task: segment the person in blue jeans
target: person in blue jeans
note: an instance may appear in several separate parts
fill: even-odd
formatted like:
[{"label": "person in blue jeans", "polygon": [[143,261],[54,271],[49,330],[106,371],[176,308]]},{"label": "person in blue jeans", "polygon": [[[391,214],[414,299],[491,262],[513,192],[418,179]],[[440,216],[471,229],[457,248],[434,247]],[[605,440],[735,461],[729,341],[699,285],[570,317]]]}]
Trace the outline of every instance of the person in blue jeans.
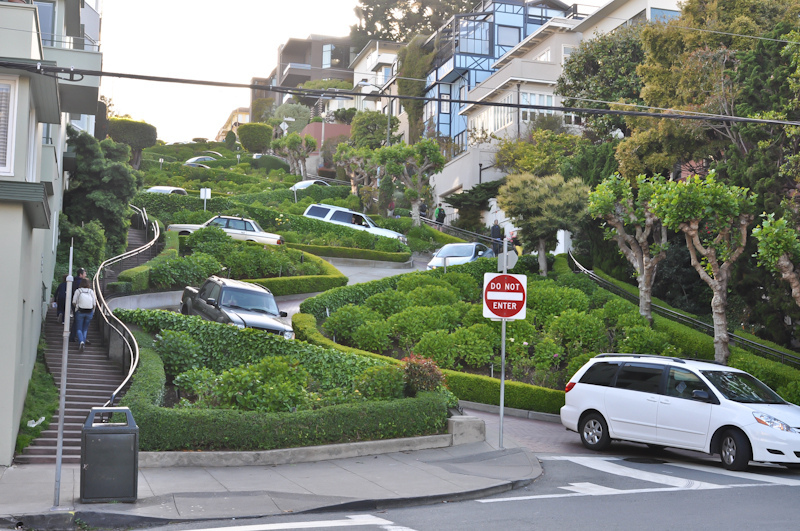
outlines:
[{"label": "person in blue jeans", "polygon": [[87,274],[84,268],[79,268],[77,271],[76,276],[73,282],[72,291],[70,302],[74,317],[71,323],[71,328],[69,338],[69,342],[77,342],[77,329],[75,323],[75,318],[76,316],[74,303],[72,303],[72,299],[74,299],[74,295],[81,286],[82,280],[87,278]]},{"label": "person in blue jeans", "polygon": [[81,280],[80,288],[74,293],[72,301],[75,307],[75,326],[77,338],[79,342],[79,350],[84,351],[89,324],[92,318],[96,302],[96,298],[88,279],[85,278]]}]

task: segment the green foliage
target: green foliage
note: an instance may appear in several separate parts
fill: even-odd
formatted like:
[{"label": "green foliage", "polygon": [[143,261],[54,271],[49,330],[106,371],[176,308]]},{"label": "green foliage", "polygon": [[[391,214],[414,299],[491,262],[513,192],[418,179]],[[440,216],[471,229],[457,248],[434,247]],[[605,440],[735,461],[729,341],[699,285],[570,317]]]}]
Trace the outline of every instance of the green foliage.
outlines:
[{"label": "green foliage", "polygon": [[238,134],[240,142],[245,149],[252,153],[264,153],[270,146],[273,134],[273,129],[269,124],[257,123],[245,123],[240,125],[238,129]]},{"label": "green foliage", "polygon": [[355,380],[355,387],[358,392],[367,399],[378,400],[387,400],[403,398],[405,389],[405,375],[402,368],[394,365],[385,365],[372,367],[368,369]]},{"label": "green foliage", "polygon": [[121,118],[110,118],[108,121],[108,136],[115,142],[129,146],[131,153],[131,166],[135,169],[139,169],[142,155],[142,150],[155,145],[157,140],[157,132],[156,127],[144,122]]},{"label": "green foliage", "polygon": [[[405,39],[394,41],[399,42],[406,41],[410,43],[400,50],[397,55],[399,67],[397,82],[399,95],[420,97],[425,95],[426,83],[423,81],[431,70],[436,51],[424,48],[425,34],[429,34],[433,31],[421,31],[407,34]],[[403,100],[403,106],[408,116],[409,130],[409,140],[412,145],[422,137],[423,127],[422,120],[425,100]],[[425,22],[432,23],[432,18],[426,13]],[[457,0],[464,7],[469,0]],[[438,25],[432,25],[431,30],[436,31]],[[446,22],[446,16],[441,22]]]},{"label": "green foliage", "polygon": [[537,177],[541,177],[556,174],[562,161],[572,155],[584,141],[580,137],[566,133],[558,134],[548,130],[533,130],[529,141],[518,139],[501,139],[496,156],[496,166],[502,170],[515,174],[527,174]]},{"label": "green foliage", "polygon": [[284,103],[275,110],[274,117],[282,121],[285,117],[291,117],[295,119],[294,121],[287,121],[288,128],[286,132],[287,136],[293,133],[300,133],[310,121],[311,115],[311,111],[307,106],[297,103]]},{"label": "green foliage", "polygon": [[400,123],[396,116],[389,117],[380,111],[363,110],[356,113],[352,119],[351,126],[351,138],[353,145],[356,149],[365,148],[369,150],[374,150],[386,144],[387,128],[390,124],[391,135],[395,135]]},{"label": "green foliage", "polygon": [[596,316],[571,309],[567,309],[550,321],[546,327],[547,335],[557,341],[566,351],[568,358],[591,352],[601,352],[607,348],[608,340],[603,322]]},{"label": "green foliage", "polygon": [[163,361],[165,373],[169,376],[175,376],[191,369],[199,369],[203,367],[203,349],[198,341],[193,338],[189,333],[183,331],[163,330],[156,338],[154,348]]},{"label": "green foliage", "polygon": [[226,147],[230,150],[235,150],[236,141],[237,139],[236,135],[237,134],[232,131],[228,131],[225,136],[225,143]]},{"label": "green foliage", "polygon": [[404,364],[402,368],[404,373],[407,396],[416,396],[420,393],[431,391],[435,391],[444,381],[444,375],[433,360],[412,354],[402,360]]},{"label": "green foliage", "polygon": [[625,332],[625,337],[620,343],[619,350],[626,353],[656,354],[675,357],[681,355],[681,350],[670,344],[668,336],[665,334],[654,330],[648,326],[637,325],[626,327]]},{"label": "green foliage", "polygon": [[447,369],[456,369],[456,362],[460,356],[460,352],[451,332],[447,330],[432,330],[424,333],[414,347],[414,351],[420,356],[432,359],[438,366]]},{"label": "green foliage", "polygon": [[581,312],[587,311],[589,307],[589,299],[583,292],[577,289],[555,286],[549,282],[537,282],[532,284],[529,280],[528,287],[526,305],[531,314],[534,321],[538,326],[542,326],[549,321],[551,317],[559,315],[563,311],[570,309]]},{"label": "green foliage", "polygon": [[[104,230],[107,252],[114,255],[124,252],[127,244],[127,230],[130,224],[128,204],[136,193],[138,187],[137,176],[127,162],[128,158],[127,154],[119,155],[120,146],[109,140],[100,142],[85,132],[78,132],[70,127],[68,133],[68,143],[77,155],[77,169],[70,178],[70,189],[64,193],[63,210],[71,223],[77,226],[96,220]],[[69,248],[69,242],[62,239],[60,245]]]},{"label": "green foliage", "polygon": [[[196,252],[185,257],[167,258],[156,262],[149,267],[149,275],[148,284],[143,287],[132,280],[134,291],[146,290],[148,285],[160,289],[177,288],[182,288],[186,286],[199,286],[206,278],[221,271],[222,267],[215,257],[203,252]],[[146,268],[148,266],[140,266]]]},{"label": "green foliage", "polygon": [[785,218],[774,220],[774,214],[762,215],[763,222],[753,230],[753,236],[758,242],[758,263],[775,272],[780,272],[778,265],[781,258],[785,256],[785,259],[794,264],[800,260],[800,239],[795,228],[790,225]]},{"label": "green foliage", "polygon": [[429,286],[436,286],[452,290],[451,285],[442,279],[423,273],[413,273],[411,274],[402,275],[397,281],[396,289],[400,292],[408,293],[420,287]]},{"label": "green foliage", "polygon": [[387,290],[368,297],[364,302],[365,306],[379,313],[382,317],[386,318],[394,314],[402,311],[411,305],[409,298],[407,294],[398,290]]},{"label": "green foliage", "polygon": [[389,349],[391,342],[390,338],[391,332],[391,325],[382,319],[381,321],[374,321],[366,322],[357,327],[353,333],[352,343],[356,348],[371,352],[382,353]]},{"label": "green foliage", "polygon": [[106,241],[105,232],[101,224],[97,219],[84,224],[72,224],[62,211],[59,215],[59,239],[60,243],[57,250],[57,263],[61,266],[56,268],[55,274],[56,278],[67,273],[69,263],[70,241],[73,245],[73,257],[74,263],[85,266],[98,266],[104,261],[106,254]]},{"label": "green foliage", "polygon": [[487,366],[492,359],[494,352],[493,343],[494,335],[491,328],[488,324],[478,323],[466,328],[462,327],[456,329],[452,336],[452,338],[461,358],[467,366],[474,368],[482,368]]},{"label": "green foliage", "polygon": [[[523,409],[558,414],[564,403],[564,392],[508,380],[505,384],[505,407]],[[499,405],[500,393],[500,379],[451,371],[445,371],[447,386],[459,399],[487,404]]]},{"label": "green foliage", "polygon": [[[37,358],[28,386],[16,441],[15,452],[19,453],[40,435],[42,431],[48,428],[51,419],[58,409],[59,401],[59,392],[51,376],[48,372],[43,361],[45,344],[40,341]],[[37,420],[44,417],[43,422],[34,427],[29,427],[26,423],[30,420]]]},{"label": "green foliage", "polygon": [[346,305],[333,312],[323,324],[323,328],[327,334],[336,337],[337,342],[342,342],[346,344],[353,344],[355,331],[362,325],[369,322],[377,322],[382,320],[380,314],[364,306]]},{"label": "green foliage", "polygon": [[780,396],[789,402],[800,405],[800,381],[794,381],[776,390]]},{"label": "green foliage", "polygon": [[476,303],[481,299],[482,293],[481,285],[471,276],[465,273],[454,272],[450,271],[442,276],[441,279],[457,289],[460,296],[460,300],[467,302]]},{"label": "green foliage", "polygon": [[409,349],[419,341],[425,332],[433,330],[453,330],[457,327],[460,316],[459,310],[450,306],[436,306],[432,307],[410,306],[405,310],[388,318],[388,322],[392,328],[392,333],[402,347]]},{"label": "green foliage", "polygon": [[450,286],[446,287],[433,285],[421,286],[407,293],[408,300],[411,306],[440,306],[451,305],[459,300],[459,296]]}]

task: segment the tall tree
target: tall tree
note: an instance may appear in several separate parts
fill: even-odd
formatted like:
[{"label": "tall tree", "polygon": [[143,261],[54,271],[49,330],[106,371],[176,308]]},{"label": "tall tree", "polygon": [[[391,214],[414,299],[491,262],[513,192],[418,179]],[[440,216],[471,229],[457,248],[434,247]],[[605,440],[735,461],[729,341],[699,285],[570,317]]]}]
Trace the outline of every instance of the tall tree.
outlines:
[{"label": "tall tree", "polygon": [[549,130],[540,129],[531,131],[529,140],[511,139],[501,139],[495,157],[495,164],[499,169],[512,173],[529,173],[536,176],[543,176],[555,174],[563,160],[576,152],[579,146],[586,142],[579,137],[571,134],[557,134]]},{"label": "tall tree", "polygon": [[667,229],[655,215],[650,207],[650,201],[655,187],[664,181],[660,176],[653,178],[641,175],[636,178],[636,188],[632,186],[631,181],[615,173],[603,181],[589,195],[589,213],[594,217],[602,219],[611,227],[606,234],[607,238],[616,241],[620,251],[635,269],[639,291],[639,313],[651,322],[652,287],[656,276],[658,264],[666,257]]},{"label": "tall tree", "polygon": [[[557,82],[555,92],[564,97],[563,105],[567,107],[579,107],[595,109],[608,109],[606,102],[621,102],[641,104],[640,92],[643,86],[642,79],[637,72],[637,68],[644,60],[641,36],[643,25],[633,25],[619,28],[614,31],[583,40],[576,51],[570,55]],[[582,116],[587,127],[600,137],[607,137],[619,128],[627,136],[628,128],[622,116],[587,114]]]},{"label": "tall tree", "polygon": [[372,39],[396,42],[408,42],[417,34],[431,34],[435,31],[454,14],[467,12],[474,4],[474,0],[359,0],[354,10],[359,22],[350,28],[350,35],[354,46],[360,50]]},{"label": "tall tree", "polygon": [[387,127],[391,127],[392,140],[399,126],[399,120],[396,116],[392,116],[390,121],[388,116],[378,111],[365,110],[356,113],[351,122],[351,140],[356,148],[376,149],[386,144],[387,132]]},{"label": "tall tree", "polygon": [[155,127],[144,122],[127,119],[117,118],[110,118],[108,125],[108,136],[117,143],[125,144],[130,147],[131,153],[130,165],[137,171],[141,165],[142,149],[156,145],[157,139],[157,131]]},{"label": "tall tree", "polygon": [[444,167],[445,161],[437,142],[427,139],[418,142],[411,147],[403,143],[381,148],[375,152],[377,162],[384,168],[387,175],[401,182],[405,187],[404,196],[411,202],[413,225],[420,225],[419,207],[423,197],[430,191],[430,178]]},{"label": "tall tree", "polygon": [[311,116],[311,111],[309,107],[298,103],[286,103],[281,105],[275,110],[274,117],[282,122],[287,117],[295,119],[294,121],[286,120],[288,127],[286,134],[296,133],[300,133],[306,125],[310,122]]},{"label": "tall tree", "polygon": [[109,252],[116,254],[124,252],[127,240],[127,231],[130,221],[128,204],[141,184],[141,174],[132,170],[128,162],[130,155],[130,148],[124,144],[118,144],[109,139],[99,142],[92,136],[84,132],[80,132],[70,127],[68,131],[69,145],[77,153],[77,169],[70,181],[70,188],[64,195],[64,204],[63,211],[74,225],[97,220],[104,229]]},{"label": "tall tree", "polygon": [[274,98],[259,98],[254,100],[252,106],[253,121],[255,122],[266,123],[269,119],[273,117],[275,110],[275,102]]},{"label": "tall tree", "polygon": [[343,169],[349,178],[351,183],[351,194],[358,195],[358,185],[376,186],[373,180],[376,177],[377,171],[375,160],[374,151],[366,147],[358,148],[349,145],[345,143],[340,143],[333,158],[335,165]]},{"label": "tall tree", "polygon": [[726,185],[717,181],[713,170],[707,177],[691,176],[684,181],[668,181],[656,187],[651,198],[651,209],[667,228],[683,232],[691,258],[691,264],[713,291],[711,306],[714,328],[715,361],[726,364],[730,353],[726,311],[727,307],[728,287],[733,265],[746,249],[748,226],[754,221],[752,212],[754,199],[747,189]]},{"label": "tall tree", "polygon": [[[424,36],[416,36],[403,48],[398,53],[398,94],[405,96],[421,97],[425,95],[426,82],[424,80],[431,68],[435,52],[423,48]],[[409,143],[414,144],[421,138],[424,128],[422,119],[425,101],[421,100],[407,99],[402,102],[408,118],[409,130]]]},{"label": "tall tree", "polygon": [[255,122],[242,124],[238,127],[238,133],[239,139],[243,147],[248,151],[252,153],[265,153],[270,147],[272,140],[273,132],[273,128],[269,125],[262,123]]},{"label": "tall tree", "polygon": [[547,276],[546,254],[549,244],[553,244],[559,230],[573,230],[585,215],[587,199],[590,189],[578,177],[567,181],[559,174],[540,177],[526,173],[506,176],[506,184],[500,187],[497,198],[498,204],[520,229],[520,236],[523,242],[528,242],[537,249],[540,275]]},{"label": "tall tree", "polygon": [[790,285],[792,297],[800,307],[800,273],[797,269],[797,264],[800,264],[800,238],[796,229],[784,218],[774,219],[773,213],[764,216],[762,223],[753,230],[753,236],[758,242],[758,255],[759,264],[766,267],[771,271],[780,275],[781,279]]},{"label": "tall tree", "polygon": [[306,135],[302,137],[297,133],[290,133],[284,137],[272,141],[272,149],[279,155],[288,159],[292,173],[296,175],[300,175],[304,180],[307,176],[306,161],[311,152],[315,151],[317,147],[316,139],[310,135]]}]

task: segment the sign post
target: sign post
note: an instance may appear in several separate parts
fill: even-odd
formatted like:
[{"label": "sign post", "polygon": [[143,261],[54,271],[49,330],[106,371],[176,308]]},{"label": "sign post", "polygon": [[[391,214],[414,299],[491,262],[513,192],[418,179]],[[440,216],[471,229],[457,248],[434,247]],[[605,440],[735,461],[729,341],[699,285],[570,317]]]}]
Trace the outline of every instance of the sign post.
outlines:
[{"label": "sign post", "polygon": [[[527,281],[527,275],[507,274],[507,262],[503,260],[503,273],[484,273],[483,302],[483,317],[501,321],[501,375],[499,445],[502,450],[503,447],[504,393],[505,367],[506,321],[511,320],[524,319],[526,315]],[[507,241],[503,241],[503,259],[506,255]]]},{"label": "sign post", "polygon": [[202,200],[203,198],[204,204],[204,212],[206,209],[206,205],[207,199],[211,199],[211,189],[209,188],[201,188],[200,191],[200,196]]}]

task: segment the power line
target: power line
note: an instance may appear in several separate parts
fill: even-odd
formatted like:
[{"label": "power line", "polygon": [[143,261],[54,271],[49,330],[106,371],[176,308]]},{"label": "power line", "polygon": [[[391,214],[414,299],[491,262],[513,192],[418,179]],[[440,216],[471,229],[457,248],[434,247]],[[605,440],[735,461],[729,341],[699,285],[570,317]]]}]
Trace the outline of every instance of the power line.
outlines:
[{"label": "power line", "polygon": [[[418,101],[444,103],[456,103],[475,106],[554,111],[569,113],[650,117],[654,118],[700,120],[706,120],[733,123],[748,123],[778,125],[800,126],[800,122],[706,114],[685,113],[677,110],[665,109],[670,112],[652,112],[539,105],[514,103],[467,100],[436,97],[412,96],[380,93],[380,97],[404,101]],[[52,76],[69,75],[71,81],[76,76],[111,77],[149,81],[229,88],[264,89],[265,85],[200,80],[100,71],[53,66],[41,64],[21,63],[10,61],[0,61],[0,66],[24,70],[35,74]],[[317,98],[324,96],[341,96],[368,97],[363,93],[351,90],[324,89],[310,89],[270,86],[269,90],[278,93]],[[619,102],[605,102],[610,105]]]}]

